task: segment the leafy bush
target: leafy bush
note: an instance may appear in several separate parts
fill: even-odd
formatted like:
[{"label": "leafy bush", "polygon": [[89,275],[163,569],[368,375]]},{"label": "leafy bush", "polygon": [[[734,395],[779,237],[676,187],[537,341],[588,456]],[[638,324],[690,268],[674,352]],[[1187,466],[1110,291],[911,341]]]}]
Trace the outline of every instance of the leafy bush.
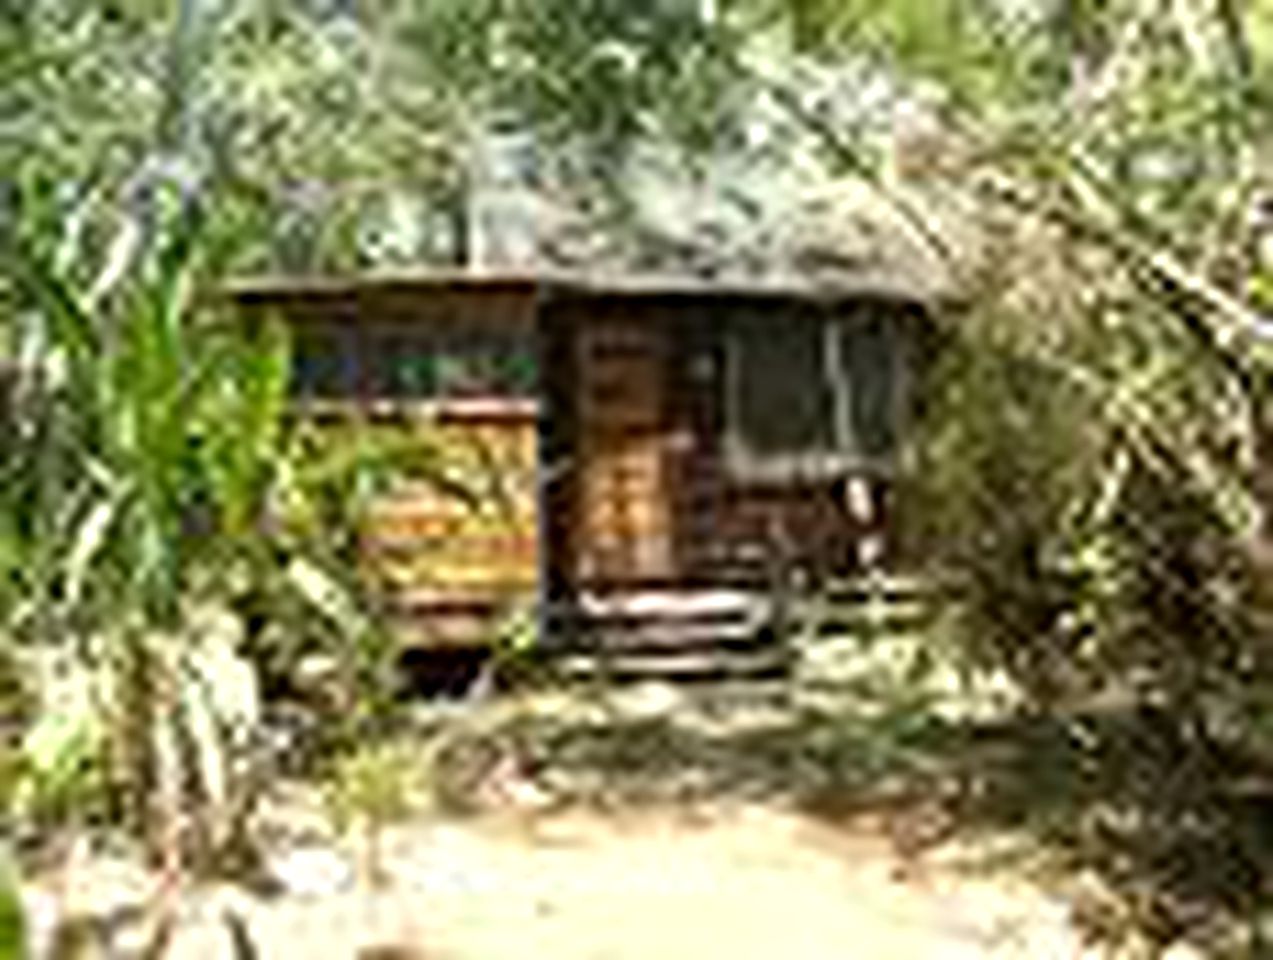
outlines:
[{"label": "leafy bush", "polygon": [[396,745],[382,742],[358,747],[337,759],[328,779],[326,797],[333,820],[342,833],[359,837],[361,841],[361,859],[364,878],[373,884],[383,882],[382,833],[386,827],[404,818],[412,811],[415,785],[413,781],[414,761],[412,752]]},{"label": "leafy bush", "polygon": [[1100,279],[1082,272],[1055,276],[1053,312],[1043,315],[1020,303],[1015,283],[986,291],[985,299],[960,319],[928,383],[916,467],[909,477],[911,537],[952,600],[951,634],[976,666],[1007,671],[1040,708],[1086,703],[1097,697],[1171,705],[1195,713],[1232,697],[1236,662],[1248,663],[1247,682],[1271,665],[1255,623],[1257,573],[1251,548],[1257,505],[1245,480],[1252,468],[1249,405],[1243,386],[1221,360],[1179,332],[1165,305],[1134,296],[1124,275],[1112,266]]},{"label": "leafy bush", "polygon": [[123,821],[168,850],[211,856],[245,820],[246,791],[263,782],[251,768],[260,693],[244,654],[264,659],[260,639],[293,629],[320,638],[346,663],[354,696],[373,687],[376,627],[365,611],[338,533],[352,529],[359,499],[350,497],[319,526],[305,519],[367,465],[348,451],[338,463],[307,461],[306,435],[286,417],[289,346],[277,324],[238,325],[201,286],[216,283],[214,251],[229,240],[208,232],[205,216],[217,198],[181,194],[181,186],[158,174],[141,209],[116,211],[117,243],[106,248],[100,275],[86,280],[82,264],[58,256],[75,231],[40,185],[19,192],[2,250],[16,280],[5,319],[23,359],[12,378],[13,410],[0,452],[0,531],[5,578],[0,590],[0,638],[33,661],[58,663],[57,675],[85,689],[83,724],[67,733],[68,713],[46,711],[26,735],[19,795],[36,806],[69,790],[71,768],[105,785]]},{"label": "leafy bush", "polygon": [[22,960],[26,955],[27,949],[23,908],[16,871],[6,851],[0,847],[0,960]]},{"label": "leafy bush", "polygon": [[[1139,294],[1126,274],[1112,266],[1101,274],[1061,273],[1053,295],[1067,306],[1044,314],[1021,308],[1015,283],[991,290],[950,329],[947,349],[933,372],[908,491],[911,545],[949,601],[937,643],[950,644],[975,669],[1009,676],[1022,695],[1026,714],[987,734],[1008,744],[1046,730],[1048,750],[1026,748],[1018,764],[974,772],[968,804],[1000,825],[1035,827],[1076,869],[1097,871],[1122,900],[1124,931],[1144,931],[1162,945],[1184,935],[1205,936],[1260,909],[1254,891],[1267,888],[1268,834],[1256,825],[1272,791],[1273,742],[1268,738],[1273,669],[1258,533],[1260,510],[1249,481],[1255,470],[1252,414],[1259,398],[1222,358],[1184,333],[1171,311],[1186,308]],[[1036,274],[1028,279],[1036,298],[1043,283]]]}]

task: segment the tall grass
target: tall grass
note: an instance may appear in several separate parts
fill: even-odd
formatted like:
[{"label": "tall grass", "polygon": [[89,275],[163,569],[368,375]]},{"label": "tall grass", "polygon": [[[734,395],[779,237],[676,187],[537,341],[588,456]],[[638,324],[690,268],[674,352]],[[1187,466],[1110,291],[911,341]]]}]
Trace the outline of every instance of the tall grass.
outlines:
[{"label": "tall grass", "polygon": [[244,658],[252,631],[321,633],[345,660],[369,648],[377,630],[358,602],[356,578],[337,548],[339,526],[357,504],[340,496],[366,462],[350,455],[316,464],[305,427],[286,416],[289,357],[286,334],[275,322],[239,323],[216,295],[220,254],[231,241],[209,232],[210,199],[190,192],[179,177],[160,169],[131,206],[117,211],[99,257],[66,255],[75,222],[56,211],[56,197],[35,187],[21,191],[2,252],[12,287],[4,319],[13,346],[0,455],[0,640],[61,711],[45,713],[26,734],[20,804],[85,814],[84,781],[96,784],[94,803],[134,827],[173,862],[212,854],[234,840],[250,802],[250,757],[260,707],[255,670]]}]

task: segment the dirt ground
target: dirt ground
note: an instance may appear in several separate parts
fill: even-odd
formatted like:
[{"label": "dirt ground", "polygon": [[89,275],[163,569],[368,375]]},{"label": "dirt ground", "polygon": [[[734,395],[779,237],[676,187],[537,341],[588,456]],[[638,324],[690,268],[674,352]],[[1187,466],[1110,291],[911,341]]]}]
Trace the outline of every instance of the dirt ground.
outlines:
[{"label": "dirt ground", "polygon": [[223,917],[228,907],[243,917],[259,958],[417,958],[421,960],[498,960],[552,957],[556,960],[636,960],[722,957],[734,960],[884,958],[891,960],[959,960],[965,958],[1073,959],[1089,956],[1070,927],[1065,903],[1021,882],[979,878],[949,866],[904,864],[888,841],[866,830],[834,830],[764,806],[698,812],[628,814],[568,813],[535,818],[496,814],[460,821],[430,821],[392,829],[384,840],[388,884],[374,894],[352,881],[353,869],[329,847],[295,850],[286,868],[300,892],[269,899],[216,890],[187,899],[181,930],[168,956],[176,960],[235,958]]},{"label": "dirt ground", "polygon": [[[457,757],[484,757],[483,742],[499,746],[463,792],[477,803],[466,811],[424,804],[410,820],[384,830],[380,843],[384,882],[374,889],[364,880],[357,842],[334,832],[329,810],[312,783],[278,784],[260,827],[277,891],[249,893],[240,887],[200,888],[181,896],[179,929],[165,960],[540,960],[699,960],[718,957],[733,960],[973,960],[1095,960],[1104,954],[1085,945],[1072,920],[1071,902],[1056,884],[1026,879],[1050,874],[1029,869],[1011,837],[986,835],[934,841],[907,836],[913,817],[878,807],[839,814],[800,804],[801,791],[755,789],[834,769],[836,756],[824,750],[810,763],[795,763],[792,735],[764,712],[727,710],[722,734],[685,701],[645,696],[621,720],[614,709],[592,727],[575,717],[563,728],[566,706],[536,707],[551,722],[541,731],[534,711],[511,713],[487,740],[460,739]],[[93,853],[59,899],[72,913],[121,918],[112,942],[145,942],[145,921],[128,920],[129,909],[154,894],[153,876]],[[863,765],[864,746],[851,738],[841,750],[850,769]],[[226,916],[236,917],[252,945],[235,950]],[[34,914],[49,916],[48,884],[32,892]],[[534,748],[551,744],[551,761],[538,760]],[[838,733],[852,727],[837,721],[827,728]],[[649,788],[658,783],[675,787],[664,794]],[[136,949],[103,956],[140,956]],[[594,773],[607,790],[592,790]],[[440,781],[468,776],[462,768]],[[1170,960],[1193,956],[1177,949]]]}]

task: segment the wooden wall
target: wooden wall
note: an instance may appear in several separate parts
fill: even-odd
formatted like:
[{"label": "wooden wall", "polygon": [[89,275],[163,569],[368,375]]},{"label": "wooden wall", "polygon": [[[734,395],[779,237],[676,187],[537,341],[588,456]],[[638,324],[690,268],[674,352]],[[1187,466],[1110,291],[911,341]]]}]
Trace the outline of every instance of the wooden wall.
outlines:
[{"label": "wooden wall", "polygon": [[533,356],[536,349],[534,299],[517,292],[484,289],[414,291],[358,289],[341,296],[288,296],[255,307],[279,311],[293,327],[298,373],[309,363],[309,383],[297,382],[297,409],[326,427],[396,449],[398,463],[390,487],[370,506],[360,537],[365,574],[382,594],[406,645],[467,644],[488,642],[503,620],[534,604],[539,582],[538,444],[539,406],[534,390],[513,394],[477,389],[458,396],[402,388],[383,370],[386,355],[409,359],[446,349],[452,366],[474,345],[489,352],[504,341]]},{"label": "wooden wall", "polygon": [[[762,482],[744,480],[730,470],[723,446],[725,389],[724,333],[730,311],[756,305],[728,301],[579,301],[561,312],[553,337],[570,340],[573,390],[554,412],[553,426],[571,435],[558,459],[570,467],[552,502],[558,533],[552,538],[557,568],[576,590],[712,586],[764,587],[783,569],[797,567],[818,579],[852,569],[858,542],[873,526],[853,519],[845,508],[843,475],[814,481]],[[884,486],[876,483],[877,523],[884,523]],[[783,302],[773,302],[776,334],[780,329]]]},{"label": "wooden wall", "polygon": [[371,508],[362,538],[369,571],[391,595],[407,634],[432,642],[469,642],[487,640],[501,617],[511,616],[535,601],[539,574],[536,451],[536,412],[533,404],[510,402],[477,409],[441,412],[412,423],[399,423],[387,429],[406,431],[431,465],[422,477],[405,476]]},{"label": "wooden wall", "polygon": [[[321,414],[326,404],[344,411],[337,420],[407,440],[447,483],[405,474],[370,511],[362,538],[367,571],[386,589],[408,641],[448,644],[489,640],[501,617],[532,605],[545,586],[554,599],[591,591],[734,586],[767,589],[781,573],[800,568],[816,579],[850,571],[866,525],[846,511],[842,476],[783,482],[747,480],[731,469],[724,447],[726,408],[725,330],[736,310],[772,312],[776,335],[791,301],[745,298],[576,295],[546,304],[538,296],[474,288],[458,291],[387,291],[273,303],[304,337],[330,338],[344,371],[338,396],[301,399],[300,408]],[[531,347],[541,367],[537,388],[526,394],[438,398],[398,396],[380,387],[368,361],[388,342],[398,351],[439,331],[502,332]],[[887,522],[887,510],[879,510],[873,524]]]}]

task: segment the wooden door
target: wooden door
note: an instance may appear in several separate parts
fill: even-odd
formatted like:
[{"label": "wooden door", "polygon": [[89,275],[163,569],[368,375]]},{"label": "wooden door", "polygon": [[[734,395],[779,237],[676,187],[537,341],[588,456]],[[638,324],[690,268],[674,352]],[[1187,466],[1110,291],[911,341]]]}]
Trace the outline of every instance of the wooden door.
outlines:
[{"label": "wooden door", "polygon": [[577,402],[575,557],[577,579],[582,583],[634,584],[668,578],[671,573],[670,509],[663,452],[666,340],[662,330],[648,319],[615,315],[580,324],[576,340]]}]

